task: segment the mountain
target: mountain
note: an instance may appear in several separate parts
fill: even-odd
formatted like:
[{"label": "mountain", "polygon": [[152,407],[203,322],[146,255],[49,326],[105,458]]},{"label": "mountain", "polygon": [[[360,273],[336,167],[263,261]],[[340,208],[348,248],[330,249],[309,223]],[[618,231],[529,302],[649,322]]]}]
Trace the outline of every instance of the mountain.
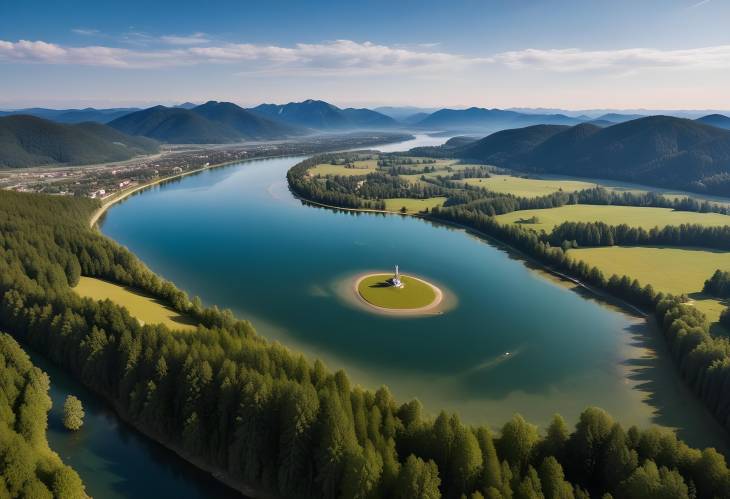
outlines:
[{"label": "mountain", "polygon": [[423,119],[428,115],[438,110],[438,108],[426,108],[410,106],[380,106],[372,109],[379,113],[390,117],[398,121],[405,122],[409,117],[413,117],[415,115],[421,115]]},{"label": "mountain", "polygon": [[235,104],[227,102],[210,101],[202,105],[192,108],[191,111],[213,122],[223,124],[241,134],[242,138],[250,139],[254,138],[269,139],[306,133],[303,128],[280,123],[264,118],[257,114],[246,110]]},{"label": "mountain", "polygon": [[25,115],[29,115],[62,123],[79,123],[91,121],[102,123],[107,123],[119,117],[140,110],[137,108],[122,108],[100,109],[91,108],[79,109],[65,109],[61,110],[41,108],[31,108],[11,111],[0,111],[0,116]]},{"label": "mountain", "polygon": [[641,118],[646,117],[646,115],[634,114],[606,113],[595,118],[595,120],[605,121],[613,123],[621,123]]},{"label": "mountain", "polygon": [[63,124],[29,115],[0,117],[0,167],[14,168],[53,164],[81,165],[126,160],[138,155],[152,153],[158,150],[158,142],[142,137],[131,137],[105,125],[97,123]]},{"label": "mountain", "polygon": [[131,135],[141,135],[165,142],[174,143],[229,143],[253,139],[276,139],[303,132],[290,126],[280,124],[254,114],[234,104],[212,101],[192,109],[176,108],[157,106],[126,115],[109,123],[111,127]]},{"label": "mountain", "polygon": [[424,120],[429,116],[429,113],[419,112],[414,114],[405,116],[399,120],[406,125],[412,125]]},{"label": "mountain", "polygon": [[463,158],[475,159],[500,166],[509,165],[513,167],[520,165],[521,158],[551,137],[570,128],[562,125],[535,125],[523,128],[503,130],[492,134],[484,138],[458,149],[454,154]]},{"label": "mountain", "polygon": [[198,106],[198,104],[195,104],[191,102],[187,102],[183,103],[172,107],[187,109],[192,109]]},{"label": "mountain", "polygon": [[580,123],[582,120],[561,114],[530,114],[498,109],[489,109],[473,107],[464,110],[444,109],[437,111],[416,123],[420,127],[436,129],[465,130],[495,130],[540,124],[553,125],[572,125]]},{"label": "mountain", "polygon": [[389,128],[399,125],[393,118],[369,109],[357,109],[353,108],[343,109],[323,101],[309,99],[302,102],[292,102],[284,105],[268,104],[262,104],[250,110],[273,120],[293,125],[322,130],[337,130],[363,128]]},{"label": "mountain", "polygon": [[696,119],[696,121],[704,124],[726,129],[730,129],[730,117],[724,115],[718,114],[710,114]]},{"label": "mountain", "polygon": [[528,127],[495,133],[477,142],[450,152],[453,156],[484,161],[498,166],[538,172],[567,174],[595,178],[609,178],[690,190],[712,190],[719,180],[730,183],[730,131],[724,130],[688,119],[665,116],[650,116],[603,128],[590,124],[582,124],[571,127]]},{"label": "mountain", "polygon": [[342,109],[342,112],[353,128],[390,128],[398,125],[398,123],[391,117],[372,110],[363,108],[359,109],[353,108]]}]

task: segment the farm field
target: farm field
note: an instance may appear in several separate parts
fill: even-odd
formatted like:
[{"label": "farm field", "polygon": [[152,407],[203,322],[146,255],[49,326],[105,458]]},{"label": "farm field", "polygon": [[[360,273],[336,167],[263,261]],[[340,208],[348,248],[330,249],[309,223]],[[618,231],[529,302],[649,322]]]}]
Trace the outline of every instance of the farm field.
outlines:
[{"label": "farm field", "polygon": [[344,165],[320,164],[310,169],[310,174],[317,176],[335,175],[346,176],[355,176],[366,175],[373,172],[377,169],[377,160],[373,159],[368,160],[353,161],[353,167],[347,167]]},{"label": "farm field", "polygon": [[446,199],[445,197],[434,197],[432,198],[421,199],[405,198],[397,198],[385,199],[386,210],[391,211],[400,211],[402,207],[406,208],[408,213],[414,213],[423,211],[428,208],[429,210],[437,206],[442,206]]},{"label": "farm field", "polygon": [[486,188],[494,192],[508,194],[512,194],[519,197],[537,197],[551,194],[558,191],[573,192],[596,187],[598,184],[588,182],[572,180],[549,180],[525,178],[507,175],[493,175],[489,178],[471,178],[463,180],[464,183]]},{"label": "farm field", "polygon": [[724,307],[721,301],[701,294],[704,283],[717,269],[730,270],[730,252],[693,248],[653,247],[625,247],[613,246],[608,247],[571,249],[568,253],[570,257],[581,260],[602,270],[607,279],[613,274],[626,275],[638,279],[642,285],[651,284],[656,290],[676,294],[686,294],[695,301],[696,306],[707,315],[712,322],[717,321]]},{"label": "farm field", "polygon": [[566,205],[556,208],[517,211],[497,216],[497,220],[505,224],[518,223],[522,220],[527,220],[534,216],[538,218],[538,222],[524,225],[538,231],[543,230],[549,232],[555,226],[566,221],[581,222],[595,222],[600,221],[612,225],[626,224],[635,227],[641,227],[648,230],[656,226],[663,227],[669,225],[692,224],[698,224],[706,226],[719,226],[730,225],[730,216],[714,213],[704,213],[677,211],[665,208],[594,205]]},{"label": "farm field", "polygon": [[152,324],[161,323],[171,329],[192,331],[196,328],[192,321],[171,308],[160,303],[156,300],[128,288],[99,279],[82,276],[77,286],[72,289],[82,297],[87,297],[96,300],[103,300],[108,299],[126,308],[130,314],[144,324]]}]

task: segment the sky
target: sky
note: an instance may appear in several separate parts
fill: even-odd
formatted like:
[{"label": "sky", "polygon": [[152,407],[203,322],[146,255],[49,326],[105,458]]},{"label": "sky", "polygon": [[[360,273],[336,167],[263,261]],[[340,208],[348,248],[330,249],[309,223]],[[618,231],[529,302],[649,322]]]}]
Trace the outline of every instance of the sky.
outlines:
[{"label": "sky", "polygon": [[440,0],[339,1],[319,0],[246,0],[208,1],[0,0],[0,108],[45,107],[119,107],[219,100],[251,106],[264,102],[281,103],[319,98],[340,106],[529,107],[572,109],[730,109],[730,0]]}]

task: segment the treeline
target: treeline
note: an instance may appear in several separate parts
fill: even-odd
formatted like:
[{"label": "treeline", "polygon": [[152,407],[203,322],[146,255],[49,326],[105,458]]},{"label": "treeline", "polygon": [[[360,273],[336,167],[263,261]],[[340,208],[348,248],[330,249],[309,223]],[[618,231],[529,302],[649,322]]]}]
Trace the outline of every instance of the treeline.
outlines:
[{"label": "treeline", "polygon": [[564,222],[554,227],[546,238],[552,245],[560,245],[564,241],[574,241],[580,246],[646,245],[695,246],[724,250],[730,250],[730,226],[724,226],[710,227],[697,224],[683,224],[676,226],[655,227],[649,230],[639,227],[631,227],[625,224],[613,226],[602,222]]},{"label": "treeline", "polygon": [[[70,200],[0,192],[0,210],[3,226],[0,241],[0,326],[52,359],[113,404],[121,415],[159,440],[267,493],[287,497],[414,497],[565,498],[610,497],[723,497],[730,488],[730,473],[722,456],[713,450],[690,449],[669,430],[624,428],[599,409],[586,409],[572,432],[558,416],[544,435],[517,415],[503,426],[498,437],[485,426],[467,426],[454,414],[441,413],[435,418],[426,417],[417,401],[398,404],[385,387],[374,392],[352,386],[344,371],[333,372],[256,335],[250,325],[217,310],[203,309],[160,284],[158,293],[149,290],[157,279],[124,249],[86,227],[86,217],[74,220],[73,214],[87,214],[93,206],[78,207]],[[73,278],[60,262],[77,260],[86,275],[101,277],[118,274],[162,298],[164,292],[178,298],[173,307],[207,320],[193,333],[177,334],[160,325],[142,325],[115,303],[81,298],[68,288]],[[706,345],[705,331],[674,326],[694,318],[687,308],[633,282],[614,284],[647,300],[671,305],[662,316],[688,354],[692,366],[695,338]],[[706,375],[703,384],[715,395],[714,376]],[[560,253],[537,240],[535,244],[551,256]],[[80,255],[97,255],[94,267]],[[528,240],[536,235],[523,231]],[[133,267],[121,270],[121,262]]]},{"label": "treeline", "polygon": [[0,333],[0,497],[5,498],[15,497],[33,499],[54,498],[65,499],[79,499],[87,497],[81,479],[71,467],[64,465],[59,456],[50,449],[46,436],[47,416],[51,406],[51,400],[48,394],[50,383],[48,376],[35,366],[13,338],[4,333]]},{"label": "treeline", "polygon": [[355,194],[351,193],[349,189],[335,190],[336,183],[314,179],[307,177],[307,170],[321,163],[329,163],[341,158],[341,154],[332,154],[315,156],[296,165],[287,172],[288,185],[295,194],[307,200],[344,208],[385,210],[385,203],[381,200],[373,201],[365,200]]},{"label": "treeline", "polygon": [[703,292],[716,297],[725,298],[730,297],[730,272],[726,271],[722,271],[718,269],[711,277],[711,278],[705,281],[703,288]]},{"label": "treeline", "polygon": [[[469,208],[491,216],[522,210],[554,208],[574,204],[603,205],[667,208],[682,211],[709,213],[730,214],[730,210],[728,206],[703,200],[703,201],[688,197],[669,198],[655,192],[643,192],[614,191],[601,187],[596,187],[570,193],[560,191],[543,196],[535,197],[518,197],[511,194],[502,194],[492,193],[472,202]],[[454,205],[459,203],[449,203]]]},{"label": "treeline", "polygon": [[434,208],[430,214],[433,218],[465,225],[509,244],[549,267],[611,294],[631,304],[654,313],[669,345],[681,374],[688,384],[707,406],[724,428],[730,431],[730,392],[727,388],[730,377],[730,338],[711,336],[707,318],[694,307],[682,303],[681,299],[655,291],[651,285],[641,286],[637,280],[630,277],[613,275],[607,278],[600,269],[568,257],[562,246],[569,247],[573,246],[572,242],[565,241],[559,246],[554,246],[533,231],[514,225],[504,225],[482,213],[458,206],[447,208]]}]

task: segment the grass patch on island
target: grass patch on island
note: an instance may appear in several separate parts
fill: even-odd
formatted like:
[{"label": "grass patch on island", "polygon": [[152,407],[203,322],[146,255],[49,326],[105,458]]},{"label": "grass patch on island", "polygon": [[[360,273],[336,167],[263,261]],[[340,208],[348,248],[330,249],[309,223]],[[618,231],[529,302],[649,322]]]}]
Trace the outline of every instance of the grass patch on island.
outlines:
[{"label": "grass patch on island", "polygon": [[658,291],[668,292],[676,295],[687,294],[694,302],[695,306],[706,314],[710,321],[716,322],[725,306],[722,301],[703,294],[702,290],[704,283],[717,269],[730,270],[730,252],[726,252],[704,249],[665,247],[613,247],[584,248],[569,250],[568,255],[573,258],[581,260],[602,270],[607,279],[613,274],[629,276],[638,279],[642,285],[650,284]]},{"label": "grass patch on island", "polygon": [[103,300],[108,299],[121,306],[125,307],[129,313],[143,324],[155,324],[160,323],[166,325],[169,329],[192,331],[197,327],[190,318],[183,315],[154,298],[150,297],[130,288],[94,278],[86,277],[81,277],[77,286],[72,289],[82,297],[87,297],[96,300]]},{"label": "grass patch on island", "polygon": [[730,216],[716,213],[705,213],[678,211],[667,208],[621,206],[605,205],[588,205],[578,204],[546,209],[526,210],[517,211],[497,216],[497,220],[505,224],[516,223],[536,216],[540,222],[529,226],[538,231],[542,229],[549,233],[554,226],[566,221],[577,222],[604,222],[610,225],[626,224],[633,227],[641,227],[648,230],[656,226],[663,227],[668,225],[697,224],[705,226],[721,226],[730,225]]},{"label": "grass patch on island", "polygon": [[512,194],[519,197],[524,197],[533,198],[548,195],[559,191],[570,192],[574,192],[595,187],[597,184],[593,183],[573,180],[549,180],[524,178],[507,175],[493,175],[489,178],[471,178],[463,180],[464,183],[488,189],[494,192],[506,194]]},{"label": "grass patch on island", "polygon": [[357,291],[364,300],[373,305],[384,308],[398,310],[416,309],[430,305],[436,300],[436,294],[432,287],[423,281],[402,275],[400,280],[404,283],[404,288],[396,288],[390,285],[387,281],[392,278],[392,274],[375,274],[364,278],[358,285]]}]

